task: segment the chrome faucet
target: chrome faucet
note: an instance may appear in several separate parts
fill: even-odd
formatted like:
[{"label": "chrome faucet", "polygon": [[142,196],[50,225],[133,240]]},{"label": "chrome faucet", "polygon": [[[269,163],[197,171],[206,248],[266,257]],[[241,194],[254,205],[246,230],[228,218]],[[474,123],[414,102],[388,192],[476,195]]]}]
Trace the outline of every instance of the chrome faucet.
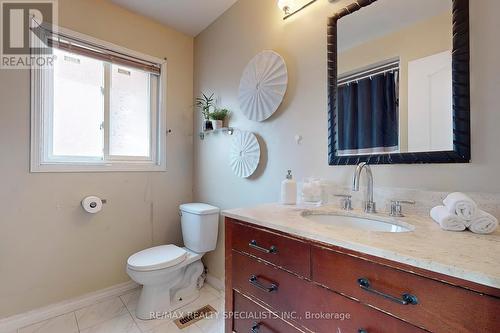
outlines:
[{"label": "chrome faucet", "polygon": [[353,184],[352,191],[359,192],[359,186],[361,174],[364,168],[366,172],[368,180],[367,188],[367,192],[365,194],[364,203],[363,201],[364,209],[365,213],[376,213],[376,204],[373,198],[373,177],[372,172],[370,166],[365,162],[361,162],[356,168],[353,179]]}]

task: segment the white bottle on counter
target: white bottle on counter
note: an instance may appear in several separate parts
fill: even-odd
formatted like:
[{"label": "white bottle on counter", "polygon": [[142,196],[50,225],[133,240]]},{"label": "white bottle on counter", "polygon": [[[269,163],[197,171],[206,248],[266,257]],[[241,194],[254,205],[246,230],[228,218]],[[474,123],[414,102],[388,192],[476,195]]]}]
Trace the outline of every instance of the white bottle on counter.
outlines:
[{"label": "white bottle on counter", "polygon": [[288,170],[288,173],[285,180],[282,181],[281,186],[281,198],[280,202],[283,204],[288,205],[296,205],[297,187],[296,181],[293,178],[291,170]]}]

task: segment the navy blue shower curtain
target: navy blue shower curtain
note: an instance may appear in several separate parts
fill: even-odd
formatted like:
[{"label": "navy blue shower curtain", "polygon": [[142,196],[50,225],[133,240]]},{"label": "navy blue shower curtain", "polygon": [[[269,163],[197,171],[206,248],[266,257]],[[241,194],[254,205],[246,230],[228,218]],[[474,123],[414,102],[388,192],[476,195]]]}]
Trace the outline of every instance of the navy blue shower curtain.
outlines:
[{"label": "navy blue shower curtain", "polygon": [[398,71],[380,74],[375,76],[339,86],[338,91],[338,151],[339,155],[364,154],[397,151],[399,143],[398,104],[398,94],[397,89]]}]

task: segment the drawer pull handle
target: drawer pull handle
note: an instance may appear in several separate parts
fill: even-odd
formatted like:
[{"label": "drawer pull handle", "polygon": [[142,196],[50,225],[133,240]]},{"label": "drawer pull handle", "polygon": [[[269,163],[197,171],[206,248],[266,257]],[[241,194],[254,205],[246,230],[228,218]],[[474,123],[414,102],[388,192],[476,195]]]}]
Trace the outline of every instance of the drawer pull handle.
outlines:
[{"label": "drawer pull handle", "polygon": [[267,253],[271,254],[272,252],[274,254],[278,252],[278,248],[277,247],[273,245],[268,249],[262,247],[258,245],[257,246],[257,242],[254,238],[254,240],[251,240],[248,244],[251,248],[261,252]]},{"label": "drawer pull handle", "polygon": [[264,286],[263,284],[259,282],[257,276],[253,275],[251,275],[249,279],[250,284],[263,291],[270,293],[274,292],[278,290],[278,286],[274,283],[270,283],[272,284],[268,287]]},{"label": "drawer pull handle", "polygon": [[380,296],[397,303],[404,305],[410,305],[408,304],[414,305],[418,304],[418,299],[415,295],[409,294],[407,293],[403,294],[401,298],[395,297],[391,295],[384,293],[372,288],[369,280],[365,278],[359,278],[357,281],[360,287],[364,290],[375,294]]},{"label": "drawer pull handle", "polygon": [[258,333],[260,329],[261,324],[259,323],[254,323],[251,328],[250,333]]},{"label": "drawer pull handle", "polygon": [[251,240],[249,244],[249,247],[268,254],[274,254],[278,252],[276,247],[274,246],[272,246],[268,249],[262,247],[257,245],[257,241],[255,240]]},{"label": "drawer pull handle", "polygon": [[358,333],[367,333],[369,332],[365,329],[361,328],[362,329],[358,329]]}]

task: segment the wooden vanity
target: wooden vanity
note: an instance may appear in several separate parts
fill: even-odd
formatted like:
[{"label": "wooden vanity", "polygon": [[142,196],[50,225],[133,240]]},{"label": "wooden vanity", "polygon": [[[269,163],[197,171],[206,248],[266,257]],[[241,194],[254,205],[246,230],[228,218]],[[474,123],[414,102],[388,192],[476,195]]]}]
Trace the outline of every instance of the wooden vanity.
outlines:
[{"label": "wooden vanity", "polygon": [[331,245],[226,217],[225,224],[226,312],[234,314],[226,319],[226,333],[283,333],[306,332],[335,333],[426,332],[500,332],[500,290],[495,288]]}]

